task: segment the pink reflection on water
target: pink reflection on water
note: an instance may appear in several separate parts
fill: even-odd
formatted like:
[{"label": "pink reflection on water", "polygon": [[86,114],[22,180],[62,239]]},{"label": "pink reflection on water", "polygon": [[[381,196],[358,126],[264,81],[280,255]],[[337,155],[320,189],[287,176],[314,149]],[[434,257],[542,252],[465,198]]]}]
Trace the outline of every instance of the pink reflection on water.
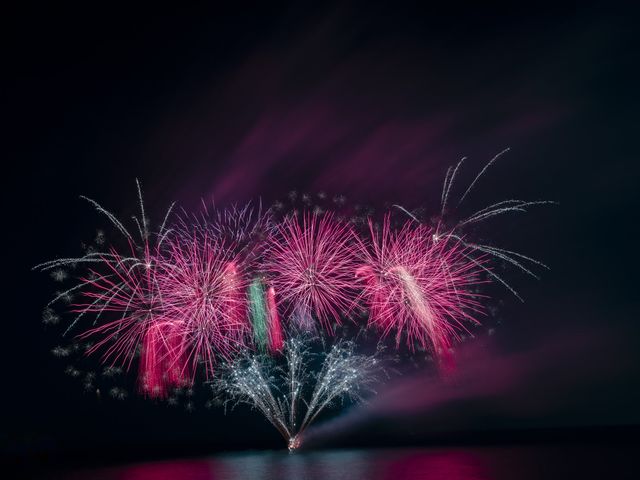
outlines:
[{"label": "pink reflection on water", "polygon": [[491,458],[464,450],[433,451],[429,450],[345,450],[341,451],[307,452],[291,455],[284,452],[270,452],[226,455],[211,459],[203,459],[153,462],[73,473],[64,478],[71,479],[90,478],[94,480],[164,480],[175,479],[198,480],[225,480],[240,479],[263,480],[331,479],[360,480],[399,480],[408,479],[487,480],[495,478],[490,467]]},{"label": "pink reflection on water", "polygon": [[431,480],[481,480],[494,478],[490,475],[489,470],[477,455],[464,451],[453,451],[428,453],[417,451],[415,453],[404,455],[385,465],[385,469],[374,478],[382,480],[411,479],[427,478]]},{"label": "pink reflection on water", "polygon": [[112,477],[115,480],[166,480],[170,479],[201,480],[217,478],[214,472],[214,463],[206,460],[184,460],[182,461],[160,462],[148,463],[130,466],[119,470],[117,474]]}]

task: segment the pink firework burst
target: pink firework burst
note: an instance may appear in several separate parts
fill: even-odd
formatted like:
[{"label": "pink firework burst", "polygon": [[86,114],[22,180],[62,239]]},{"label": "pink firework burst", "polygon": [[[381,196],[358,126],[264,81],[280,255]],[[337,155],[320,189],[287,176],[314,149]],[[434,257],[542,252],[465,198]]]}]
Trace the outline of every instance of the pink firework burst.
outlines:
[{"label": "pink firework burst", "polygon": [[201,234],[195,233],[189,240],[183,235],[168,239],[168,257],[162,264],[162,271],[158,276],[158,283],[162,298],[165,318],[174,324],[172,329],[181,339],[181,349],[176,357],[184,359],[183,372],[194,375],[198,363],[203,362],[207,376],[212,374],[219,356],[228,359],[237,351],[244,348],[248,325],[246,307],[246,282],[242,273],[242,267],[234,253],[234,249],[223,241],[209,236],[206,232]]},{"label": "pink firework burst", "polygon": [[161,305],[159,293],[155,284],[156,266],[155,257],[151,256],[146,248],[143,261],[133,257],[124,257],[111,248],[110,253],[100,256],[100,265],[105,267],[105,273],[100,273],[95,269],[89,269],[91,275],[87,278],[81,278],[81,284],[86,301],[73,304],[73,311],[78,314],[74,323],[87,314],[95,314],[95,322],[100,324],[80,334],[78,338],[102,337],[86,351],[90,354],[105,348],[102,359],[112,365],[119,364],[129,368],[149,326],[155,321],[155,316]]},{"label": "pink firework burst", "polygon": [[431,348],[437,355],[446,352],[458,331],[465,328],[465,322],[478,323],[473,315],[483,311],[476,295],[468,289],[480,282],[478,259],[471,260],[460,243],[436,237],[431,228],[406,222],[400,230],[392,231],[388,215],[378,232],[370,221],[369,226],[371,237],[370,242],[359,241],[362,264],[356,268],[356,277],[360,280],[363,290],[363,297],[369,310],[369,324],[380,329],[384,337],[396,331],[396,345],[400,344],[404,334],[408,346],[413,349],[416,342],[424,348]]},{"label": "pink firework burst", "polygon": [[349,225],[334,218],[332,214],[319,215],[315,214],[303,214],[300,220],[294,216],[287,216],[277,227],[269,242],[264,268],[278,297],[278,303],[285,306],[294,319],[305,327],[310,328],[314,317],[329,331],[333,321],[339,324],[342,316],[352,308],[356,293],[354,286],[354,253],[355,235]]},{"label": "pink firework burst", "polygon": [[[180,355],[179,348],[169,322],[164,319],[164,312],[157,280],[158,265],[161,261],[158,252],[150,253],[149,243],[145,242],[141,258],[123,257],[112,248],[110,252],[101,256],[99,265],[104,267],[104,273],[98,273],[96,269],[90,269],[91,277],[81,279],[84,288],[83,296],[87,301],[74,304],[72,309],[81,316],[94,313],[96,326],[79,335],[81,339],[99,338],[87,351],[87,355],[103,350],[102,361],[111,365],[120,365],[129,370],[140,346],[139,385],[142,392],[151,396],[164,396],[171,385],[180,385],[183,381],[177,374],[176,366]],[[136,249],[132,245],[132,254]]]}]

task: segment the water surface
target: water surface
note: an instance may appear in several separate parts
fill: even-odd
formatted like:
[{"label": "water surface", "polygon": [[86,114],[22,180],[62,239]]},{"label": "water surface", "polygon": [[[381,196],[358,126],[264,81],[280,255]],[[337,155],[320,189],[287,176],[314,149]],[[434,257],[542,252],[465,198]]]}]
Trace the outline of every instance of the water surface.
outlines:
[{"label": "water surface", "polygon": [[306,452],[248,452],[220,455],[204,458],[149,462],[62,473],[57,477],[70,480],[88,478],[99,480],[158,480],[173,479],[196,480],[221,479],[283,480],[296,479],[375,480],[428,479],[441,480],[539,479],[558,478],[574,479],[597,478],[640,478],[634,460],[638,452],[635,446],[577,445],[555,445],[551,446],[531,446],[452,448],[333,450]]}]

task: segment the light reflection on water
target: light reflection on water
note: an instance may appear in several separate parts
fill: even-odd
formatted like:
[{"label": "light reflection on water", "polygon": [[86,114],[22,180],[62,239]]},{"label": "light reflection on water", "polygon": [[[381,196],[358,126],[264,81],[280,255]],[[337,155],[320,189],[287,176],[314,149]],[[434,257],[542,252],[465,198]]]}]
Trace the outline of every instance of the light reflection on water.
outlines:
[{"label": "light reflection on water", "polygon": [[168,479],[203,480],[251,479],[256,480],[322,479],[349,480],[398,480],[406,478],[420,478],[458,480],[479,480],[491,478],[479,457],[465,450],[359,450],[300,452],[289,454],[285,452],[254,452],[223,455],[210,458],[152,462],[78,472],[67,475],[67,479],[91,478],[98,480],[163,480]]},{"label": "light reflection on water", "polygon": [[92,470],[77,471],[62,477],[71,480],[85,478],[97,480],[164,480],[173,479],[196,480],[231,480],[240,479],[263,480],[323,479],[336,480],[394,480],[413,479],[452,480],[477,480],[549,478],[605,478],[614,464],[620,466],[631,457],[618,449],[598,447],[554,446],[548,447],[505,447],[426,449],[346,450],[286,453],[288,452],[249,452],[221,455],[209,458],[151,462]]}]

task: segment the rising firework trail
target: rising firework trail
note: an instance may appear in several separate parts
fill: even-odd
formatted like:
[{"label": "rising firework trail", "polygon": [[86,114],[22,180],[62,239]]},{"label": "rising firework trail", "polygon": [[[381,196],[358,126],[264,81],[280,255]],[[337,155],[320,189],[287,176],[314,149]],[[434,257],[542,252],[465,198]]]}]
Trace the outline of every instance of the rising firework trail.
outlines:
[{"label": "rising firework trail", "polygon": [[275,298],[275,289],[272,287],[268,287],[266,294],[266,303],[268,322],[268,330],[269,348],[272,353],[278,353],[283,349],[284,343],[284,335]]}]

